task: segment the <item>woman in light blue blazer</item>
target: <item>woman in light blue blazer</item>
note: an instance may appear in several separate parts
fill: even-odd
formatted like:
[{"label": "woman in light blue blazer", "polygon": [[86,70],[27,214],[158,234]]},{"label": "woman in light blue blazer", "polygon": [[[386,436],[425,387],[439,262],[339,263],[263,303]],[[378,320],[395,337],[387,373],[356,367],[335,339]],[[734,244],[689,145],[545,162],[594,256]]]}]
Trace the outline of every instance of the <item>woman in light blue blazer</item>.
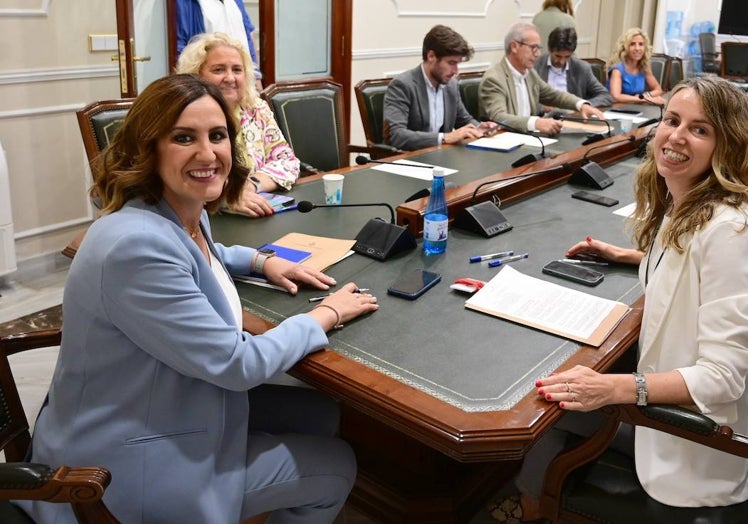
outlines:
[{"label": "woman in light blue blazer", "polygon": [[[123,523],[235,523],[265,513],[273,523],[330,523],[342,506],[355,478],[355,458],[346,443],[333,437],[338,414],[313,390],[280,391],[261,385],[305,356],[327,345],[326,331],[378,308],[375,296],[355,292],[355,283],[346,284],[309,313],[293,316],[262,335],[253,336],[242,330],[240,300],[228,274],[260,273],[295,294],[297,282],[328,290],[335,280],[319,272],[241,246],[226,247],[212,242],[207,212],[237,200],[248,171],[235,162],[235,124],[218,88],[189,75],[175,75],[155,81],[139,95],[112,144],[96,162],[94,191],[102,199],[104,216],[92,225],[71,266],[63,298],[64,318],[62,345],[49,393],[36,424],[29,460],[53,464],[102,465],[114,476],[104,501]],[[284,428],[258,427],[253,405],[282,412],[291,396],[296,414],[319,410],[319,423],[289,420]],[[19,502],[37,522],[75,522],[67,506],[40,502]]]}]

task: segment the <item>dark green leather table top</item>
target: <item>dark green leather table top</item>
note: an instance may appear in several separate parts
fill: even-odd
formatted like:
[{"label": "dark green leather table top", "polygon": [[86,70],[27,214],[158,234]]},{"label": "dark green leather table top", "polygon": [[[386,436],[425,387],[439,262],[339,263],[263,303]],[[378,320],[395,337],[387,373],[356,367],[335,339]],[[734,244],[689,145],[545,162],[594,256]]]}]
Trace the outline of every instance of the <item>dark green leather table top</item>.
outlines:
[{"label": "dark green leather table top", "polygon": [[[589,288],[542,274],[540,269],[547,261],[562,258],[566,248],[588,235],[625,245],[629,242],[623,230],[624,218],[611,212],[632,201],[631,177],[639,160],[634,158],[606,168],[616,182],[599,194],[618,198],[620,205],[609,208],[569,198],[579,188],[565,184],[503,209],[514,230],[489,239],[450,228],[447,254],[428,257],[422,254],[420,239],[418,249],[381,262],[355,254],[326,271],[341,284],[353,280],[361,287],[371,288],[380,300],[380,310],[330,333],[330,349],[467,412],[507,410],[529,392],[537,378],[552,372],[580,347],[574,342],[463,308],[467,295],[450,290],[448,285],[461,276],[489,281],[501,268],[489,269],[486,263],[468,264],[469,256],[511,249],[518,253],[529,252],[529,259],[512,264],[514,268],[528,275],[629,304],[641,295],[635,268],[610,266],[601,270],[607,275],[599,287]],[[223,214],[212,219],[213,235],[217,242],[257,246],[294,232],[353,239],[365,222],[374,216],[390,217],[385,208],[318,208],[305,215],[292,211],[259,220]],[[343,202],[387,202],[394,206],[429,183],[367,168],[347,174],[343,192]],[[417,161],[461,169],[447,179],[457,185],[506,169],[511,161],[527,152],[500,153],[462,148],[444,148],[411,158]],[[304,289],[296,296],[245,284],[237,284],[244,309],[276,324],[289,316],[310,310],[308,298],[320,292]],[[386,295],[387,286],[401,274],[421,266],[441,273],[443,281],[414,302]],[[298,200],[323,201],[321,180],[296,186],[290,193]],[[582,138],[569,134],[553,145],[576,147]]]}]

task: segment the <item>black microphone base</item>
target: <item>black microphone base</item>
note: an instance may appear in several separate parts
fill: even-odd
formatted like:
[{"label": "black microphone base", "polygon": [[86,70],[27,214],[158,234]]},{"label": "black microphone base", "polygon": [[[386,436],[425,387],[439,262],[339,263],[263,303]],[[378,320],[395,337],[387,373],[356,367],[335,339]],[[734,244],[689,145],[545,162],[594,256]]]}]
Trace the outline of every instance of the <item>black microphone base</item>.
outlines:
[{"label": "black microphone base", "polygon": [[455,219],[453,223],[454,227],[480,234],[485,237],[491,237],[511,230],[514,227],[508,222],[506,218],[497,206],[492,201],[488,201],[466,207]]},{"label": "black microphone base", "polygon": [[595,162],[591,161],[583,165],[573,173],[569,181],[570,184],[585,186],[597,189],[603,189],[613,184],[613,180],[601,166]]},{"label": "black microphone base", "polygon": [[384,260],[400,252],[416,248],[417,243],[413,235],[407,228],[375,218],[376,219],[370,219],[356,236],[356,241],[352,249],[356,252],[365,256],[379,260]]},{"label": "black microphone base", "polygon": [[516,168],[536,161],[545,158],[541,152],[536,154],[529,154],[522,157],[512,163],[511,166]]}]

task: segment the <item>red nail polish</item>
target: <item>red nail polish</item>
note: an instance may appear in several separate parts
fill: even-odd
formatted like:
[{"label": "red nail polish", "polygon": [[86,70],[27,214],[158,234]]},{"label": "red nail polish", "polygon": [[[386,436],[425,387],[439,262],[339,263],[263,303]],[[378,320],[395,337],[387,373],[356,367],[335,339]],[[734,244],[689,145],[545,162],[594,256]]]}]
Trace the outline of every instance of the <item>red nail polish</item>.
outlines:
[{"label": "red nail polish", "polygon": [[564,408],[565,407],[565,403],[564,402],[560,402],[559,405],[560,408]]},{"label": "red nail polish", "polygon": [[552,397],[550,393],[549,393],[545,395],[546,400],[551,400],[551,396]]},{"label": "red nail polish", "polygon": [[541,389],[539,389],[538,392],[539,395],[544,396],[545,394],[545,392]]},{"label": "red nail polish", "polygon": [[587,242],[591,242],[592,240],[591,236],[587,236],[586,239]]},{"label": "red nail polish", "polygon": [[540,387],[544,384],[542,384],[542,380],[537,380],[535,384],[537,388],[538,387]]}]

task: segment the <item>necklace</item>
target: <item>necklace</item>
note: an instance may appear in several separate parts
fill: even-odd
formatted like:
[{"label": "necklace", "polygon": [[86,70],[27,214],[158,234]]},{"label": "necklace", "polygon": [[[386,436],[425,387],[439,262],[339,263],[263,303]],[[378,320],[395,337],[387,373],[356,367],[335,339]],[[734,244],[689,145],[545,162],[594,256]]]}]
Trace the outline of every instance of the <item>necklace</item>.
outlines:
[{"label": "necklace", "polygon": [[[645,271],[645,285],[644,283],[645,290],[648,285],[649,278],[650,274],[650,262],[652,257],[656,239],[659,233],[659,227],[658,232],[655,234],[655,238],[653,238],[647,258],[646,266]],[[662,248],[662,249],[652,271],[653,275],[655,273],[662,260],[666,250],[666,248]]]},{"label": "necklace", "polygon": [[186,226],[183,226],[183,229],[189,234],[192,239],[194,239],[197,237],[201,230],[200,231],[200,226],[199,224],[194,228],[190,228]]}]

